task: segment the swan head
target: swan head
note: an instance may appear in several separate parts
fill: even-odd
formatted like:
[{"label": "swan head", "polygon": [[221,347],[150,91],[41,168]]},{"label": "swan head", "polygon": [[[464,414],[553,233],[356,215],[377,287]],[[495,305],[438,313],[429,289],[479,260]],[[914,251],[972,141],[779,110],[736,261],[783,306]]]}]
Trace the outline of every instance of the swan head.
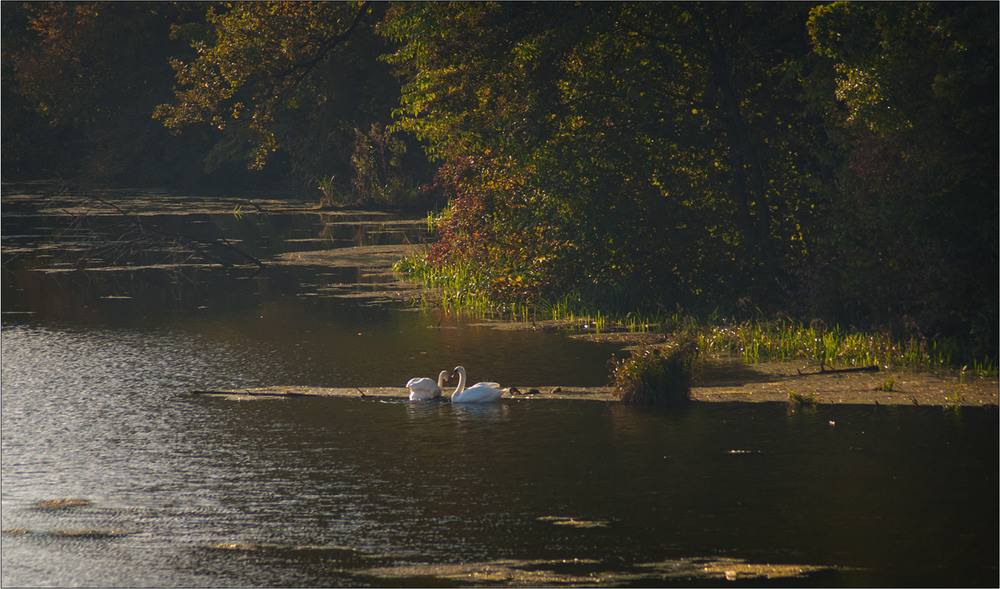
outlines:
[{"label": "swan head", "polygon": [[467,373],[466,372],[463,366],[460,365],[455,367],[449,378],[449,380],[457,375],[459,376],[463,376]]}]

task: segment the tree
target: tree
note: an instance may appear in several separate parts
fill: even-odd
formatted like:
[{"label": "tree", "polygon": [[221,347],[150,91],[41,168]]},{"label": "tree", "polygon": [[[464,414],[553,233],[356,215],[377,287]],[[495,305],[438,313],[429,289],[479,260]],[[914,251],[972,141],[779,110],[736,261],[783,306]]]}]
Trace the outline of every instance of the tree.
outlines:
[{"label": "tree", "polygon": [[814,8],[807,24],[817,53],[830,60],[835,70],[836,100],[828,112],[839,132],[835,135],[847,153],[840,183],[842,187],[828,232],[830,249],[840,262],[823,281],[848,292],[855,314],[908,325],[916,335],[943,334],[971,338],[980,350],[996,350],[998,265],[997,14],[995,5],[971,3],[835,3]]},{"label": "tree", "polygon": [[[398,85],[378,59],[386,45],[373,31],[386,5],[358,2],[245,2],[215,5],[209,9],[204,22],[174,28],[173,38],[188,41],[197,53],[196,60],[171,60],[177,79],[175,101],[158,106],[154,115],[175,132],[195,126],[209,126],[221,132],[221,138],[206,159],[209,166],[228,161],[244,161],[251,169],[262,169],[278,154],[284,154],[301,183],[315,182],[330,190],[350,191],[352,154],[382,140],[368,132],[385,125],[399,93]],[[418,158],[412,164],[419,170]]]},{"label": "tree", "polygon": [[479,268],[490,268],[495,290],[523,293],[528,282],[540,290],[590,289],[629,305],[635,297],[711,305],[733,301],[743,294],[769,292],[785,259],[798,253],[810,189],[809,162],[797,143],[816,122],[802,115],[792,63],[810,52],[802,25],[806,9],[797,6],[633,3],[572,5],[485,3],[473,5],[440,4],[395,6],[384,30],[400,47],[390,59],[406,82],[396,125],[427,142],[430,154],[456,171],[452,211],[437,258],[478,258]]},{"label": "tree", "polygon": [[180,3],[128,3],[106,2],[78,3],[47,2],[23,3],[4,3],[3,68],[4,90],[4,169],[24,175],[57,174],[107,180],[132,180],[159,181],[192,164],[199,136],[173,140],[150,117],[153,106],[170,94],[170,72],[166,56],[182,53],[185,48],[166,39],[170,26],[200,18],[201,5]]}]

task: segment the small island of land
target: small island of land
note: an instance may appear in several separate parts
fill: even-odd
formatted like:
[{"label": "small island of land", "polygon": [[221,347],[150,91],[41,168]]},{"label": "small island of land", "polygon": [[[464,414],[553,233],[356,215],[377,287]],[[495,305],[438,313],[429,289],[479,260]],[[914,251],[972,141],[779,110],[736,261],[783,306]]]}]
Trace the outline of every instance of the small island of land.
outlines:
[{"label": "small island of land", "polygon": [[[736,358],[714,357],[704,362],[699,378],[691,388],[690,399],[696,402],[794,402],[799,403],[940,406],[996,406],[998,402],[998,383],[996,379],[973,378],[913,371],[843,372],[832,370],[820,373],[817,367],[804,367],[802,362],[746,364]],[[344,388],[296,386],[291,385],[236,389],[191,391],[195,394],[220,395],[248,399],[259,398],[316,396],[374,399],[406,399],[409,391],[402,387],[364,387]],[[505,395],[503,401],[567,400],[617,401],[611,386],[594,387],[542,386],[514,383],[517,393]]]}]

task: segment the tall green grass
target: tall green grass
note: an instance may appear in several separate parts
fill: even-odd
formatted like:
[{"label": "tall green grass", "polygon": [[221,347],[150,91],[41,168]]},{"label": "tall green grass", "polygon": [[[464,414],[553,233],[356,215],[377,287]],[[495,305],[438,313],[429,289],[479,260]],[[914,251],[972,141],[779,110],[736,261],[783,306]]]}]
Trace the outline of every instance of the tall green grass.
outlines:
[{"label": "tall green grass", "polygon": [[808,324],[785,319],[772,319],[761,316],[740,320],[723,317],[716,313],[699,319],[679,311],[669,314],[662,311],[644,314],[633,311],[623,314],[609,313],[577,292],[568,293],[556,299],[514,303],[492,300],[482,276],[469,266],[452,266],[438,269],[418,258],[410,258],[397,263],[394,269],[427,288],[432,293],[419,301],[423,306],[443,308],[446,312],[475,317],[527,322],[555,321],[565,324],[568,329],[583,329],[591,333],[618,332],[645,333],[662,333],[673,339],[683,336],[693,337],[701,354],[726,353],[738,355],[748,363],[799,360],[834,367],[857,367],[878,365],[883,368],[910,368],[925,369],[962,368],[963,373],[983,377],[997,377],[997,362],[991,358],[971,360],[963,368],[960,348],[954,341],[925,339],[914,336],[907,339],[894,338],[888,332],[873,332],[849,329],[815,320]]},{"label": "tall green grass", "polygon": [[[748,363],[800,359],[813,363],[834,366],[872,366],[938,369],[958,366],[958,347],[954,342],[943,340],[930,340],[911,337],[903,341],[883,332],[868,332],[844,329],[839,326],[819,326],[781,320],[754,319],[722,326],[704,326],[700,331],[699,343],[704,351],[727,352],[739,355]],[[981,361],[976,363],[975,369],[980,376],[996,376],[997,370],[995,362]]]}]

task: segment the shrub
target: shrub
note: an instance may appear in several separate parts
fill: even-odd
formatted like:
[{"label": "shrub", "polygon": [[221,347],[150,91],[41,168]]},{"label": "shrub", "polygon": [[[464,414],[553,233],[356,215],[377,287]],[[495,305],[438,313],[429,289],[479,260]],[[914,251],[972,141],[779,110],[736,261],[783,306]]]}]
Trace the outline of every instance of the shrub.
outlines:
[{"label": "shrub", "polygon": [[614,357],[610,360],[615,397],[627,405],[669,408],[682,406],[690,400],[690,385],[698,354],[697,346],[692,338],[679,341],[666,349],[648,347],[633,352],[629,358],[618,359]]}]

